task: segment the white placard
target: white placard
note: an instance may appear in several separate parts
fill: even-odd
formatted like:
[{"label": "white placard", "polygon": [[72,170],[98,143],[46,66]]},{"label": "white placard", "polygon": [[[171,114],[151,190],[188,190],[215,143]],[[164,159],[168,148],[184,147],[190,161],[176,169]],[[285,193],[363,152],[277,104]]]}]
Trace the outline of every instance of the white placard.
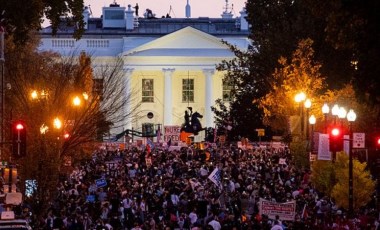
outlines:
[{"label": "white placard", "polygon": [[365,133],[353,133],[353,148],[365,148]]},{"label": "white placard", "polygon": [[318,152],[317,160],[332,160],[331,153],[329,150],[329,135],[327,134],[319,134]]}]

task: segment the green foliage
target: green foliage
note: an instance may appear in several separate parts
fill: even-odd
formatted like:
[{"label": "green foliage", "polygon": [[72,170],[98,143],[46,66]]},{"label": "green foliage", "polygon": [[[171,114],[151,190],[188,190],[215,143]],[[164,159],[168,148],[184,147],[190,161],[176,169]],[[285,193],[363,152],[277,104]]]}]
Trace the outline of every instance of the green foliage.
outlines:
[{"label": "green foliage", "polygon": [[[354,210],[358,210],[370,202],[375,191],[375,186],[376,184],[374,180],[372,180],[371,176],[368,170],[366,170],[367,164],[359,162],[358,160],[354,159],[353,162],[353,190]],[[337,155],[337,160],[335,170],[335,175],[337,182],[334,186],[332,190],[331,195],[336,201],[337,205],[344,208],[348,209],[348,187],[349,178],[348,171],[348,155],[345,153],[341,153]]]},{"label": "green foliage", "polygon": [[[38,41],[29,40],[22,46],[15,44],[12,39],[8,39],[6,44],[5,81],[10,85],[5,94],[5,108],[4,115],[5,124],[11,124],[11,121],[19,119],[25,121],[27,133],[27,156],[14,162],[18,167],[21,179],[35,179],[38,183],[37,195],[33,198],[37,199],[42,209],[47,208],[51,199],[60,173],[64,172],[64,165],[69,161],[73,162],[92,153],[96,142],[96,138],[101,137],[117,124],[121,126],[125,125],[126,117],[132,116],[139,104],[132,101],[140,98],[134,97],[135,91],[125,96],[124,83],[121,59],[112,60],[112,66],[105,65],[93,72],[91,66],[91,57],[83,53],[78,57],[62,57],[57,54],[48,52],[38,52],[36,48]],[[54,128],[54,118],[59,118],[62,124],[61,128]],[[123,113],[125,106],[129,102],[134,105],[128,113]],[[81,98],[81,106],[74,106],[73,101],[75,97]],[[3,151],[2,159],[9,159],[10,155]],[[35,91],[37,97],[32,97],[32,91]],[[66,133],[70,134],[68,138],[63,138]],[[3,133],[10,134],[9,129]],[[5,139],[11,140],[8,134]]]},{"label": "green foliage", "polygon": [[74,27],[74,33],[73,37],[79,39],[84,32],[83,9],[84,7],[83,0],[5,0],[0,0],[0,13],[4,11],[3,20],[3,24],[6,28],[7,33],[13,35],[14,40],[16,43],[23,44],[31,39],[31,35],[41,28],[41,23],[44,16],[50,21],[52,28],[53,34],[55,34],[60,26],[65,25]]},{"label": "green foliage", "polygon": [[292,159],[296,168],[301,169],[308,168],[310,167],[309,162],[309,154],[306,150],[306,141],[300,140],[302,141],[294,141],[290,143],[289,147],[292,154]]},{"label": "green foliage", "polygon": [[254,139],[258,139],[255,129],[259,128],[263,128],[262,119],[262,110],[258,108],[258,103],[253,102],[262,97],[267,91],[267,83],[265,77],[258,68],[261,66],[253,63],[260,62],[255,56],[255,50],[252,48],[246,51],[242,51],[230,45],[231,50],[235,53],[236,58],[228,61],[224,61],[217,66],[217,69],[221,71],[225,71],[225,76],[223,80],[229,82],[232,86],[230,102],[225,102],[221,100],[216,101],[216,106],[211,109],[214,111],[216,123],[218,127],[225,127],[227,121],[232,121],[232,129],[229,133],[229,140],[240,140],[241,137],[246,137],[252,140]]},{"label": "green foliage", "polygon": [[335,184],[334,164],[330,161],[321,160],[317,160],[312,163],[311,167],[312,171],[311,176],[311,181],[317,190],[327,195],[330,195],[333,187]]},{"label": "green foliage", "polygon": [[[347,209],[348,207],[348,184],[349,180],[348,169],[348,156],[345,152],[337,153],[336,162],[316,160],[312,165],[312,171],[311,180],[316,189],[334,198],[338,206]],[[355,159],[353,161],[353,183],[354,205],[354,209],[357,210],[369,203],[375,190],[375,181],[371,179],[370,172],[365,168],[367,167],[366,163],[362,163]]]},{"label": "green foliage", "polygon": [[[379,59],[380,48],[378,36],[380,32],[378,24],[380,19],[378,13],[380,5],[377,0],[361,1],[346,1],[336,0],[320,2],[311,0],[297,1],[288,0],[274,1],[268,1],[252,0],[247,2],[246,7],[248,14],[247,20],[252,26],[252,32],[251,37],[255,46],[259,48],[260,57],[266,61],[265,69],[275,69],[278,65],[277,60],[282,56],[289,59],[296,48],[299,40],[309,38],[314,41],[313,47],[315,51],[315,60],[322,65],[320,71],[322,76],[326,76],[326,83],[331,90],[343,88],[345,84],[351,83],[361,103],[366,103],[378,111],[380,106],[379,75],[380,70]],[[379,120],[380,115],[378,112],[375,120]]]},{"label": "green foliage", "polygon": [[[321,65],[314,61],[314,51],[312,47],[313,42],[309,39],[299,41],[298,47],[293,53],[291,61],[288,61],[285,57],[281,57],[279,60],[280,67],[275,70],[270,81],[271,89],[269,93],[265,95],[262,99],[258,101],[265,114],[264,119],[265,123],[278,130],[284,129],[287,125],[287,118],[292,115],[299,113],[297,104],[295,104],[294,99],[295,95],[300,92],[304,92],[307,96],[307,97],[312,99],[320,93],[324,86],[324,79],[319,72]],[[277,121],[284,120],[282,124]]]}]

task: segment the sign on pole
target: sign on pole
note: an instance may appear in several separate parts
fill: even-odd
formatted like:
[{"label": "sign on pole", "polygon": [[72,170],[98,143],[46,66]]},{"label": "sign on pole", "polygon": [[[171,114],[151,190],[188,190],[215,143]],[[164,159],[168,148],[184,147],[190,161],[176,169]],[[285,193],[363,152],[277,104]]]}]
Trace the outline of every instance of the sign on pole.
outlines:
[{"label": "sign on pole", "polygon": [[353,148],[365,148],[365,133],[353,133]]},{"label": "sign on pole", "polygon": [[332,160],[331,153],[329,149],[329,135],[327,134],[319,134],[318,152],[317,159],[320,160]]},{"label": "sign on pole", "polygon": [[255,129],[257,130],[254,130],[258,132],[258,136],[261,137],[261,136],[265,136],[265,129]]}]

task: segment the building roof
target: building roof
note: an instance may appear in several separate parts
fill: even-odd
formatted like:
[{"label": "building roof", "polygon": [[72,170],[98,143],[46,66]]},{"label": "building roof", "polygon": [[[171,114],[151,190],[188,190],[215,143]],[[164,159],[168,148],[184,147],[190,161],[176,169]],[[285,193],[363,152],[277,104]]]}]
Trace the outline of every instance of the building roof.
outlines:
[{"label": "building roof", "polygon": [[[232,18],[210,18],[206,17],[192,18],[156,18],[134,17],[134,29],[126,29],[126,27],[112,28],[106,28],[103,24],[103,17],[98,18],[88,18],[87,27],[82,37],[97,35],[108,35],[119,36],[138,35],[140,36],[145,35],[150,36],[155,35],[160,36],[165,35],[189,26],[214,36],[228,35],[229,36],[249,36],[249,30],[240,30],[240,17]],[[63,21],[59,27],[57,32],[57,36],[72,35],[74,31],[73,23],[67,23],[67,21]],[[40,33],[44,36],[51,36],[52,31],[51,26],[42,29]]]}]

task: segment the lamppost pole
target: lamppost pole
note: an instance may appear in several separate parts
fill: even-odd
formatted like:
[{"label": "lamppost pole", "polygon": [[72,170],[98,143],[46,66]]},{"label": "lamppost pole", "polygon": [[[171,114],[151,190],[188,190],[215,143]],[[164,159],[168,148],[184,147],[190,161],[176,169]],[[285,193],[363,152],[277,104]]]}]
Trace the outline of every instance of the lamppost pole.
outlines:
[{"label": "lamppost pole", "polygon": [[[309,111],[311,107],[311,101],[310,99],[306,99],[306,102],[305,100],[304,105],[306,109],[306,119],[310,118],[309,117]],[[309,125],[306,125],[306,129],[305,136],[307,141],[309,141],[310,134],[309,131]],[[307,121],[306,122],[307,124]]]},{"label": "lamppost pole", "polygon": [[352,123],[356,120],[356,116],[355,112],[351,109],[347,115],[347,119],[349,123],[349,215],[352,219],[353,213],[353,161],[352,150],[353,142],[352,137],[353,139],[352,127]]},{"label": "lamppost pole", "polygon": [[300,117],[301,123],[300,121],[301,125],[301,136],[300,134],[301,138],[304,134],[304,116],[303,107],[301,103],[306,99],[306,97],[305,93],[301,92],[299,93],[295,96],[295,101],[298,103],[299,107]]},{"label": "lamppost pole", "polygon": [[316,117],[313,115],[312,114],[309,118],[309,123],[311,126],[310,141],[311,139],[310,149],[311,154],[313,152],[314,142],[313,133],[314,135],[314,126],[316,122]]},{"label": "lamppost pole", "polygon": [[339,108],[338,104],[335,104],[332,108],[332,112],[331,110],[333,117],[334,115],[334,125],[336,125],[336,119],[339,113]]},{"label": "lamppost pole", "polygon": [[322,112],[324,115],[324,133],[327,134],[327,118],[328,114],[330,111],[330,110],[329,106],[325,103],[322,108]]},{"label": "lamppost pole", "polygon": [[5,70],[4,72],[5,64],[4,66],[5,60],[4,56],[5,38],[4,40],[5,28],[0,25],[0,69],[1,67],[0,74],[0,85],[1,83],[0,90],[1,90],[0,97],[0,146],[0,159],[2,156],[2,151],[4,139],[4,116],[5,102],[4,97],[5,99],[4,92],[4,78]]}]

